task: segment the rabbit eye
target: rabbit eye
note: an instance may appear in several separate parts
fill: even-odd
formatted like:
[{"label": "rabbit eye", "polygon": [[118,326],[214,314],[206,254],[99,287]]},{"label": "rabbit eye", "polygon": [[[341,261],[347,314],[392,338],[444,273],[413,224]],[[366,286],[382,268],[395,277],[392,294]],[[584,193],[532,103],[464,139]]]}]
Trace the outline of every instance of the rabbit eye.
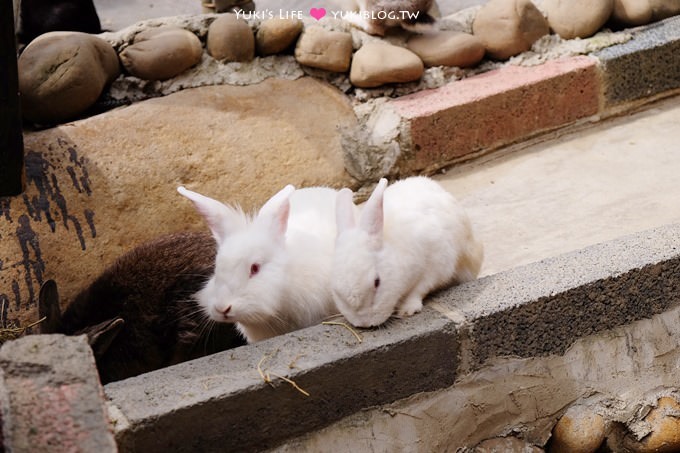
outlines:
[{"label": "rabbit eye", "polygon": [[377,289],[380,285],[380,278],[378,277],[376,277],[374,281],[374,287]]},{"label": "rabbit eye", "polygon": [[258,273],[260,269],[260,265],[256,263],[253,263],[250,268],[250,277],[252,277]]}]

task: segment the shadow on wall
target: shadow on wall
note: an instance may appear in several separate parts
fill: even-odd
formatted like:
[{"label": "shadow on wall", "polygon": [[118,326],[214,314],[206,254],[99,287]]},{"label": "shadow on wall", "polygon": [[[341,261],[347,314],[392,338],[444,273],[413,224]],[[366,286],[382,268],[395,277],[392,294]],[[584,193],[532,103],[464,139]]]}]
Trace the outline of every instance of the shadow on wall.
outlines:
[{"label": "shadow on wall", "polygon": [[[46,263],[51,256],[61,256],[58,266],[69,269],[70,265],[63,262],[78,260],[74,257],[68,258],[67,248],[71,248],[79,252],[87,250],[96,236],[95,209],[90,200],[92,193],[90,174],[86,160],[65,134],[57,139],[58,151],[51,144],[40,149],[30,146],[25,147],[26,189],[21,195],[14,197],[0,197],[0,235],[2,242],[0,253],[0,328],[24,326],[36,321],[38,290],[47,277]],[[60,244],[56,244],[55,233],[61,237]]]}]

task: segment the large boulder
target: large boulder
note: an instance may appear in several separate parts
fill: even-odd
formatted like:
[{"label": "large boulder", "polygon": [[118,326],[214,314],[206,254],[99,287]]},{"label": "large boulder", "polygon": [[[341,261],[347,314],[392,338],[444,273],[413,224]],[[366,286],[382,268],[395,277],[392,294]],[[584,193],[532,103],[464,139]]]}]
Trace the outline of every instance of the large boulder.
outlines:
[{"label": "large boulder", "polygon": [[166,80],[180,74],[201,61],[202,55],[202,46],[199,39],[192,32],[178,27],[168,26],[164,27],[154,28],[145,30],[135,36],[133,43],[120,53],[120,59],[128,73],[136,77],[146,80]]},{"label": "large boulder", "polygon": [[356,118],[348,99],[336,88],[312,78],[305,77],[294,81],[271,79],[252,86],[215,86],[190,89],[160,98],[151,99],[72,123],[67,130],[57,128],[25,133],[27,189],[22,196],[0,198],[0,300],[4,305],[3,322],[25,325],[37,319],[36,305],[39,284],[52,277],[58,282],[64,304],[119,255],[144,241],[165,233],[186,230],[206,230],[206,226],[191,204],[176,192],[176,187],[182,185],[215,198],[240,205],[248,211],[258,206],[289,182],[299,187],[321,185],[357,187],[345,169],[341,141],[341,128],[355,128]]},{"label": "large boulder", "polygon": [[120,73],[118,56],[110,44],[99,38],[85,33],[75,32],[50,32],[42,35],[28,45],[18,60],[19,86],[21,96],[23,116],[30,121],[37,123],[50,124],[66,121],[78,116],[94,104],[106,86],[112,82]]},{"label": "large boulder", "polygon": [[543,36],[549,33],[549,25],[544,16],[530,0],[489,0],[478,12],[473,22],[473,34],[479,38],[484,44],[488,55],[495,59],[504,60],[530,49],[534,42]]}]

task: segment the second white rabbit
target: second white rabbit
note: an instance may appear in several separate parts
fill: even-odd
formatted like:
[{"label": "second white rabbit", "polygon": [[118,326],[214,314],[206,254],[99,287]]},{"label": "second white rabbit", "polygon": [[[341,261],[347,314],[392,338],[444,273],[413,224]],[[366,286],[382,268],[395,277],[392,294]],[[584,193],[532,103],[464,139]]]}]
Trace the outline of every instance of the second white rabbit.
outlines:
[{"label": "second white rabbit", "polygon": [[357,225],[351,191],[345,188],[338,193],[336,204],[337,237],[333,263],[332,292],[337,307],[352,325],[360,327],[378,326],[395,314],[399,316],[410,316],[422,309],[424,297],[433,290],[475,279],[480,269],[483,257],[483,247],[474,237],[469,219],[460,204],[434,180],[424,177],[412,177],[396,182],[387,189],[387,180],[382,178],[363,208]]}]

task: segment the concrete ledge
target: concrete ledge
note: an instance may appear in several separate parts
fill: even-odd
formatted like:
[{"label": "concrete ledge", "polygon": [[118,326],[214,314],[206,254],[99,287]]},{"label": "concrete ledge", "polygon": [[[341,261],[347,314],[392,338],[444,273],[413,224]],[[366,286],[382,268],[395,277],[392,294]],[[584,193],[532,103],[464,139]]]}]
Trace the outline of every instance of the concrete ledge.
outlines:
[{"label": "concrete ledge", "polygon": [[30,335],[4,344],[0,352],[0,398],[2,413],[2,431],[3,445],[8,451],[29,452],[71,451],[104,453],[117,451],[104,406],[104,397],[95,366],[94,358],[85,336],[71,337],[60,335]]},{"label": "concrete ledge", "polygon": [[[362,409],[379,406],[420,393],[453,387],[455,381],[493,359],[511,356],[528,357],[563,353],[580,338],[675,308],[680,303],[680,225],[672,225],[602,244],[455,287],[432,297],[423,313],[376,330],[362,331],[364,341],[360,344],[347,330],[336,326],[319,326],[109,385],[105,389],[115,418],[119,448],[125,451],[173,450],[190,451],[260,450],[273,447],[287,439],[316,430]],[[257,370],[258,361],[267,356],[263,369],[290,378],[311,394],[307,397],[279,379],[273,389],[264,383]]]},{"label": "concrete ledge", "polygon": [[481,279],[432,297],[431,304],[454,319],[462,320],[459,331],[465,358],[460,364],[459,374],[478,369],[494,357],[532,357],[563,353],[577,339],[658,314],[677,306],[680,300],[680,225],[671,225],[625,237]]},{"label": "concrete ledge", "polygon": [[[364,408],[388,403],[415,393],[453,385],[457,366],[458,344],[452,322],[434,312],[398,323],[398,328],[363,331],[363,343],[359,343],[349,331],[339,326],[319,326],[123,381],[106,385],[106,393],[118,416],[116,423],[118,445],[122,451],[162,451],[185,452],[208,451],[252,451],[274,446],[288,438],[318,429]],[[262,372],[272,372],[273,388],[263,382],[256,366],[262,359]],[[287,383],[275,378],[274,374],[290,378],[311,396],[305,396]]]},{"label": "concrete ledge", "polygon": [[567,125],[598,113],[600,90],[596,60],[586,57],[576,57],[551,61],[540,66],[530,67],[509,66],[450,84],[440,88],[421,92],[399,98],[390,103],[406,122],[404,135],[407,139],[401,146],[409,152],[403,153],[403,161],[397,163],[400,173],[411,173],[444,166],[462,156],[512,143],[539,133]]},{"label": "concrete ledge", "polygon": [[677,61],[680,53],[680,17],[676,16],[650,25],[642,28],[634,34],[634,39],[626,43],[606,48],[593,55],[599,59],[602,68],[606,109],[620,104],[652,97],[661,93],[680,88],[680,66]]}]

